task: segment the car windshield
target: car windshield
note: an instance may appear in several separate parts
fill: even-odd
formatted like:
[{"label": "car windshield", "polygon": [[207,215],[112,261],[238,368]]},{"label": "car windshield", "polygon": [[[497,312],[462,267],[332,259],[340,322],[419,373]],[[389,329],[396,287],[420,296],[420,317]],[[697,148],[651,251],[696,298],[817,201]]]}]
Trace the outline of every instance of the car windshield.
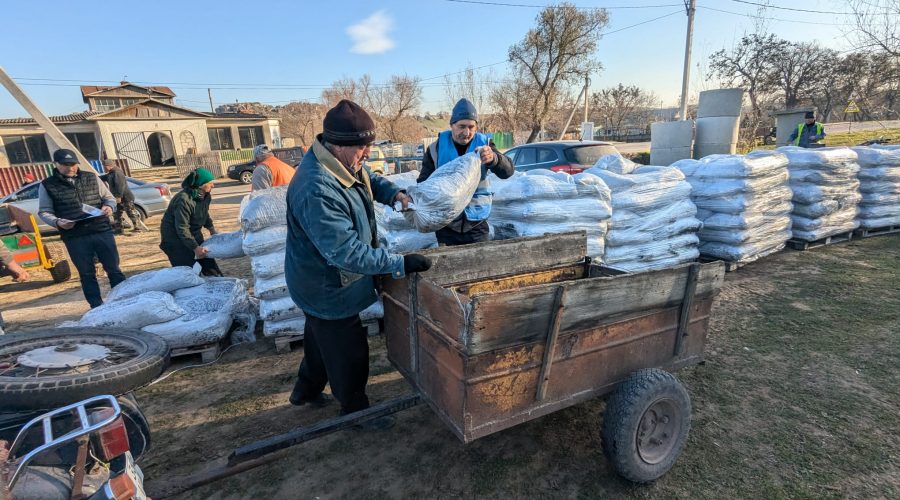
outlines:
[{"label": "car windshield", "polygon": [[611,145],[586,145],[584,146],[578,146],[567,148],[565,151],[566,158],[569,162],[582,165],[593,165],[600,157],[611,154],[617,154],[615,147]]}]

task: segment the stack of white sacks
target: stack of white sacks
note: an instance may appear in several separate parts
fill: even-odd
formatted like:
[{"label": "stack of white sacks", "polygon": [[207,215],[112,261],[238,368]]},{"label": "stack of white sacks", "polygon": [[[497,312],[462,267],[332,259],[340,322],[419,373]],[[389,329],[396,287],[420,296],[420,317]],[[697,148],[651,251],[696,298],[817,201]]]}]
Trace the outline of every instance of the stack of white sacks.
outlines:
[{"label": "stack of white sacks", "polygon": [[857,153],[848,148],[826,148],[808,149],[796,147],[783,147],[776,150],[787,157],[789,162],[790,186],[793,193],[792,230],[793,238],[805,241],[813,241],[856,229],[860,223],[857,219],[858,207],[861,197],[859,189],[860,183],[857,177],[860,170]]},{"label": "stack of white sacks", "polygon": [[[240,219],[243,236],[242,247],[243,253],[251,257],[251,271],[254,277],[253,294],[259,301],[259,317],[263,322],[263,335],[267,337],[274,336],[291,336],[302,335],[305,327],[305,317],[302,310],[294,303],[289,294],[285,273],[285,253],[287,233],[287,186],[252,192],[246,203],[242,203]],[[379,301],[360,313],[361,319],[365,320],[383,317],[383,307]]]},{"label": "stack of white sacks", "polygon": [[[414,223],[410,221],[401,213],[386,205],[375,203],[375,211],[379,246],[385,248],[392,253],[406,253],[417,250],[435,247],[438,245],[434,232],[423,233],[418,231]],[[419,174],[417,170],[391,175],[384,177],[403,189],[407,189],[415,185]]]},{"label": "stack of white sacks", "polygon": [[882,148],[857,147],[853,150],[857,153],[860,169],[858,176],[860,183],[861,198],[858,217],[861,228],[868,230],[900,225],[900,148]]},{"label": "stack of white sacks", "polygon": [[615,154],[600,158],[596,165],[585,172],[599,177],[611,191],[612,214],[606,239],[604,264],[610,267],[630,272],[660,269],[691,261],[699,256],[697,232],[701,225],[695,216],[698,210],[690,198],[691,186],[679,170],[671,167],[639,166]]},{"label": "stack of white sacks", "polygon": [[[171,348],[191,347],[219,341],[227,335],[235,318],[248,313],[249,301],[245,280],[233,278],[202,278],[191,267],[173,267],[143,273],[129,278],[115,287],[108,295],[104,304],[89,311],[75,324],[68,323],[60,326],[87,326],[94,327],[140,329],[163,337]],[[252,330],[236,331],[232,336],[232,343],[253,341]]]},{"label": "stack of white sacks", "polygon": [[549,170],[538,169],[522,173],[517,173],[509,179],[501,180],[493,176],[491,182],[494,193],[490,220],[496,239],[502,239],[583,230],[587,233],[587,254],[598,261],[603,259],[608,222],[611,214],[610,191],[599,177],[582,172],[573,176],[563,172],[553,172]]},{"label": "stack of white sacks", "polygon": [[698,208],[697,217],[704,225],[698,234],[700,241],[699,251],[703,255],[727,261],[746,263],[781,250],[792,235],[791,228],[792,192],[789,186],[788,159],[780,153],[756,151],[745,156],[720,154],[707,156],[700,160],[681,160],[671,165],[682,171],[692,187],[691,198]]}]

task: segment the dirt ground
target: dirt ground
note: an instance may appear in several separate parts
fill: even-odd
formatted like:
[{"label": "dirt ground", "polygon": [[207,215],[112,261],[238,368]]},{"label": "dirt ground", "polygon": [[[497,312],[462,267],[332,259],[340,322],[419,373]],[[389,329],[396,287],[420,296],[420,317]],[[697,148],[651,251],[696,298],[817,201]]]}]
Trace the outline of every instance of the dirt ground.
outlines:
[{"label": "dirt ground", "polygon": [[[601,455],[599,433],[605,403],[598,399],[463,445],[425,404],[399,413],[394,429],[375,433],[344,431],[295,447],[280,461],[189,492],[180,498],[534,498],[900,498],[900,428],[896,425],[900,404],[900,236],[885,236],[803,252],[786,251],[727,275],[725,287],[714,305],[706,363],[677,373],[692,395],[693,425],[686,451],[668,474],[651,485],[637,486],[619,478]],[[230,349],[217,364],[179,372],[136,393],[153,429],[153,447],[142,462],[150,494],[169,479],[205,470],[212,461],[224,459],[236,446],[336,415],[337,405],[318,409],[294,408],[286,402],[303,349],[279,356],[269,338]],[[4,316],[14,329],[27,330],[78,317],[86,309],[75,281],[52,286],[0,284]],[[409,392],[409,385],[389,366],[382,337],[371,337],[370,397],[375,403]],[[167,265],[153,234],[118,238],[126,274]],[[235,211],[246,186],[225,185],[218,188],[214,216],[221,231],[236,229]],[[250,268],[246,258],[220,262],[227,274],[247,277]],[[200,361],[189,359],[173,362],[173,369]]]}]

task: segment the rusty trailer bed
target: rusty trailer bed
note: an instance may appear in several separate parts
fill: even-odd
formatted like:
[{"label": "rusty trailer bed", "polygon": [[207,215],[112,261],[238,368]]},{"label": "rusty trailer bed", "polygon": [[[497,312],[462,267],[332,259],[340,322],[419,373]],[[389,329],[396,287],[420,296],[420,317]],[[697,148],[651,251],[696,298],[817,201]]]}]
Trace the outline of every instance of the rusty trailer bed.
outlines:
[{"label": "rusty trailer bed", "polygon": [[433,249],[425,252],[435,263],[430,271],[383,283],[385,333],[389,359],[464,443],[610,392],[630,374],[642,368],[660,368],[670,371],[702,361],[712,302],[723,284],[725,269],[721,262],[686,264],[664,270],[626,274],[603,268],[587,260],[584,232]]}]

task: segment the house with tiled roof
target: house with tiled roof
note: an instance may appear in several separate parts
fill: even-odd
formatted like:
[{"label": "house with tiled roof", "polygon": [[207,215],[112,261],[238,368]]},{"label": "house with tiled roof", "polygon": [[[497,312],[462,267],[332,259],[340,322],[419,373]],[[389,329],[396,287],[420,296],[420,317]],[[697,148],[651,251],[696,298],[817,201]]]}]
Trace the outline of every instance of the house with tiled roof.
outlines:
[{"label": "house with tiled roof", "polygon": [[[122,81],[119,86],[81,86],[82,101],[89,107],[87,111],[49,118],[89,160],[108,158],[127,160],[131,170],[149,169],[153,167],[175,165],[180,156],[239,150],[238,156],[243,157],[256,145],[264,143],[274,148],[281,147],[280,126],[278,120],[254,113],[205,113],[176,105],[176,95],[170,88],[162,86],[144,86]],[[55,146],[32,118],[0,118],[0,168],[16,165],[50,162]]]}]

